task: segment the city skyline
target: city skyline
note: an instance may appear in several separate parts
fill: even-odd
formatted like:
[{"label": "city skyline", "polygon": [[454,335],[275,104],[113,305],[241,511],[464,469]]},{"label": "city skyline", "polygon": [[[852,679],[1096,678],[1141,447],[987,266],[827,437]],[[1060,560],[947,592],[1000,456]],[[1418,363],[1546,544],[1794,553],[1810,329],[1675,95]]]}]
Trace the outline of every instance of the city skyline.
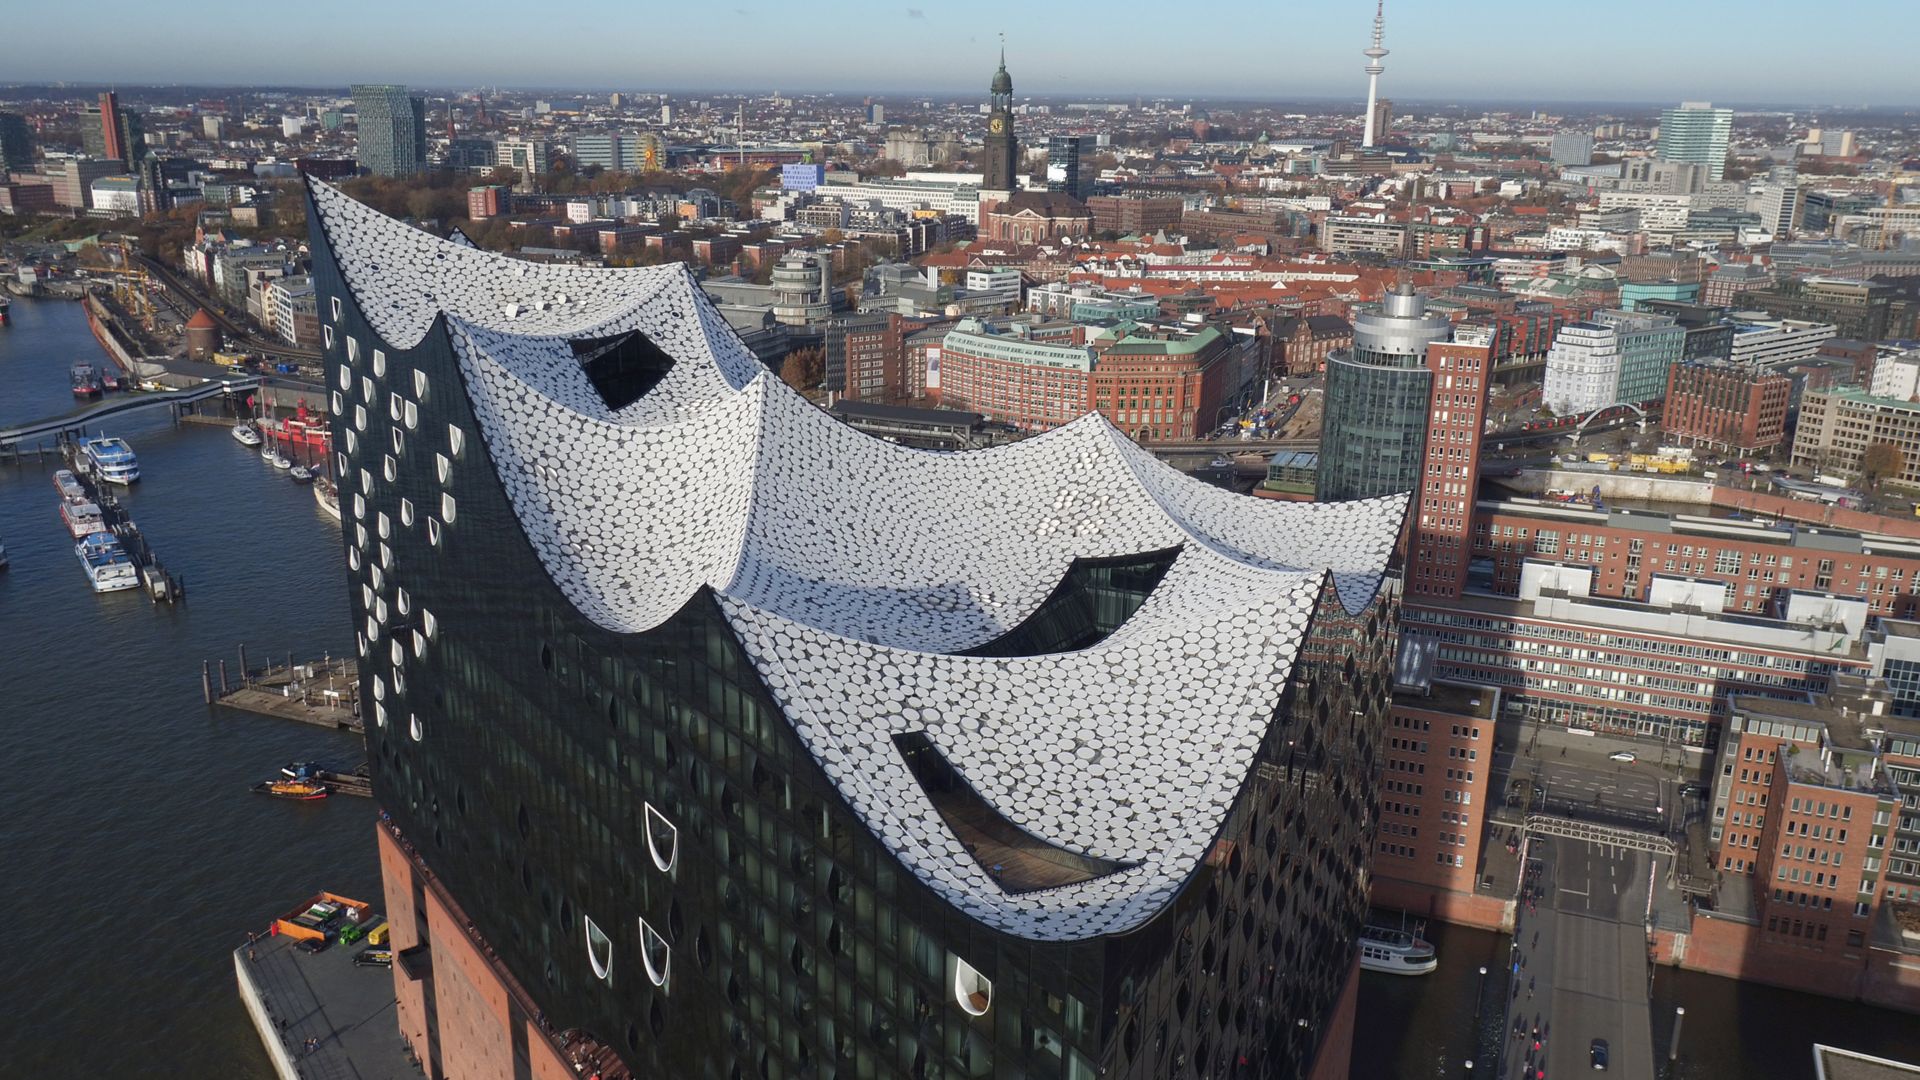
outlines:
[{"label": "city skyline", "polygon": [[[1365,2],[1277,14],[1238,0],[1215,4],[1205,24],[1239,22],[1271,32],[1205,36],[1205,49],[1138,55],[1140,33],[1165,10],[1132,0],[1108,6],[1109,18],[1076,27],[1064,41],[1056,28],[1036,28],[1028,8],[992,0],[957,15],[933,6],[877,6],[834,0],[806,11],[758,10],[745,0],[703,25],[674,25],[656,66],[633,42],[652,28],[651,16],[592,0],[574,13],[598,32],[555,34],[544,48],[538,35],[496,33],[510,12],[490,5],[462,9],[454,22],[443,9],[397,10],[352,0],[331,12],[339,27],[384,26],[376,42],[355,42],[351,59],[328,56],[323,49],[252,51],[256,38],[240,6],[218,1],[194,24],[164,21],[123,0],[106,0],[101,21],[137,31],[117,40],[73,39],[47,8],[15,15],[15,32],[49,46],[15,62],[14,82],[338,85],[360,82],[582,89],[621,88],[709,92],[748,86],[805,92],[957,94],[975,90],[1006,34],[1009,64],[1026,71],[1020,96],[1192,96],[1252,100],[1365,98],[1363,62],[1373,11]],[[1819,65],[1818,56],[1857,53],[1854,27],[1898,18],[1896,6],[1883,0],[1841,0],[1820,24],[1800,26],[1790,40],[1768,32],[1760,19],[1729,20],[1730,6],[1663,7],[1627,0],[1604,23],[1583,28],[1576,50],[1545,47],[1554,27],[1538,26],[1542,47],[1506,50],[1485,65],[1461,62],[1485,51],[1489,27],[1528,26],[1534,10],[1505,1],[1470,21],[1425,6],[1388,7],[1387,36],[1398,46],[1380,93],[1397,100],[1643,103],[1680,99],[1831,107],[1920,105],[1872,64]],[[846,55],[855,49],[861,81],[848,80]],[[200,58],[211,50],[221,61],[214,79]],[[727,50],[729,64],[710,64],[716,50]]]}]

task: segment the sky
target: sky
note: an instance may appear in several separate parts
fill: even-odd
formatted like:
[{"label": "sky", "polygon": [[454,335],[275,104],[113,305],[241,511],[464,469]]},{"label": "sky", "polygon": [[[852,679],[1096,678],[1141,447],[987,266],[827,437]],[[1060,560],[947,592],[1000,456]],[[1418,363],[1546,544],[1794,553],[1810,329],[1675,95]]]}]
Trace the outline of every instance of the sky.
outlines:
[{"label": "sky", "polygon": [[[904,0],[715,0],[693,4],[655,0],[570,0],[547,11],[521,0],[348,0],[282,5],[236,0],[200,0],[184,6],[141,0],[88,0],[84,22],[63,4],[19,3],[6,17],[3,80],[325,86],[377,80],[426,87],[545,87],[640,91],[759,90],[951,94],[985,92],[1003,32],[1017,96],[1193,96],[1223,98],[1365,98],[1364,57],[1374,9],[1369,0],[1101,0]],[[1920,24],[1906,0],[1612,0],[1604,4],[1501,0],[1388,0],[1382,95],[1407,101],[1711,101],[1728,104],[1920,106]]]}]

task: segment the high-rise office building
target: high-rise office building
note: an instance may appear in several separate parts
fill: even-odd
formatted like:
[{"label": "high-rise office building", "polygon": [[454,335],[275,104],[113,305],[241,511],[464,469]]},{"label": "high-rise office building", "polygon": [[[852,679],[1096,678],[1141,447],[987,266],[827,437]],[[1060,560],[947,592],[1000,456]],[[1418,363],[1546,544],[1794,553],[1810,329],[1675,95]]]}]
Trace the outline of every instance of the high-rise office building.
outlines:
[{"label": "high-rise office building", "polygon": [[1642,404],[1664,397],[1671,367],[1681,360],[1687,333],[1673,317],[1615,310],[1597,312],[1587,321],[1569,324],[1561,330],[1548,354],[1542,392],[1543,402],[1560,414],[1583,413],[1620,403]]},{"label": "high-rise office building", "polygon": [[89,155],[101,159],[119,161],[130,169],[145,156],[144,124],[140,115],[120,106],[115,92],[100,93],[97,105],[87,106],[82,128],[83,145]]},{"label": "high-rise office building", "polygon": [[1048,142],[1048,159],[1046,177],[1048,191],[1062,192],[1083,199],[1087,193],[1082,185],[1081,162],[1082,136],[1051,136]]},{"label": "high-rise office building", "polygon": [[1584,166],[1591,164],[1594,147],[1594,137],[1590,131],[1562,131],[1554,134],[1550,146],[1550,160],[1559,165]]},{"label": "high-rise office building", "polygon": [[1013,126],[1011,77],[1005,65],[1003,53],[1000,65],[991,82],[987,133],[984,142],[983,191],[1010,193],[1018,189],[1017,170],[1019,156],[1018,145]]},{"label": "high-rise office building", "polygon": [[1395,602],[1380,579],[1406,507],[1401,498],[1329,506],[1248,500],[1184,479],[1096,416],[990,455],[917,452],[852,432],[773,379],[678,267],[588,272],[512,261],[403,226],[316,182],[309,205],[374,792],[399,1026],[430,1076],[825,1077],[1289,1078],[1345,1070],[1384,731]]},{"label": "high-rise office building", "polygon": [[1432,379],[1427,363],[1428,345],[1448,340],[1453,326],[1446,317],[1427,314],[1424,298],[1405,285],[1388,294],[1375,309],[1358,311],[1353,318],[1353,346],[1329,355],[1316,494],[1318,501],[1331,502],[1416,491],[1420,488]]},{"label": "high-rise office building", "polygon": [[33,143],[32,132],[22,115],[0,110],[0,182],[4,182],[4,177],[11,172],[31,170],[33,161]]},{"label": "high-rise office building", "polygon": [[1662,111],[1656,155],[1660,160],[1694,164],[1707,168],[1709,181],[1722,181],[1730,141],[1733,113],[1731,109],[1711,107],[1710,103],[1689,102]]},{"label": "high-rise office building", "polygon": [[411,176],[422,170],[426,163],[424,100],[410,95],[405,86],[385,84],[353,85],[350,89],[356,105],[358,133],[356,159],[361,167],[374,175],[394,177]]}]

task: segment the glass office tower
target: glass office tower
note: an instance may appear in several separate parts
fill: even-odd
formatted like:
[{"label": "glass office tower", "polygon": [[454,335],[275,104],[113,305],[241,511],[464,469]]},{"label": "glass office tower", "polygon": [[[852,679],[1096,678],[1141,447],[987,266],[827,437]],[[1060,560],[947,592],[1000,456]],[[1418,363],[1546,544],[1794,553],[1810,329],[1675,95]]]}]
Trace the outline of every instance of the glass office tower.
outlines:
[{"label": "glass office tower", "polygon": [[1293,1077],[1346,1058],[1396,605],[1380,576],[1405,514],[1403,498],[1329,506],[1260,503],[1188,481],[1094,417],[1007,448],[951,455],[901,448],[845,429],[763,370],[680,267],[602,271],[524,264],[429,236],[310,182],[309,199],[344,522],[402,1033],[435,1076],[770,1077]]},{"label": "glass office tower", "polygon": [[1386,296],[1377,308],[1356,313],[1352,347],[1329,354],[1315,498],[1323,503],[1411,492],[1419,488],[1428,421],[1431,381],[1426,354],[1429,343],[1447,341],[1452,327],[1446,318],[1426,315],[1423,297],[1404,285]]},{"label": "glass office tower", "polygon": [[413,175],[426,167],[424,99],[411,96],[405,86],[381,84],[352,85],[350,92],[355,101],[357,130],[356,160],[360,167],[377,176],[402,177]]}]

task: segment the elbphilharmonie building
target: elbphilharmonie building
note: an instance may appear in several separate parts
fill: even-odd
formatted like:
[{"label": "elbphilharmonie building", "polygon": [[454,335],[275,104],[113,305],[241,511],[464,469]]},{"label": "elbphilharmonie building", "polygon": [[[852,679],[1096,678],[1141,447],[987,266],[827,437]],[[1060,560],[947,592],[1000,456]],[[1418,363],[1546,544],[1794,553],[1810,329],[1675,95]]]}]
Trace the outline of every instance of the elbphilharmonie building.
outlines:
[{"label": "elbphilharmonie building", "polygon": [[990,450],[944,453],[906,448],[847,429],[765,370],[679,266],[609,271],[515,261],[390,220],[316,181],[308,193],[338,472],[402,1033],[435,1077],[895,1078],[1291,1077],[1344,1075],[1392,652],[1395,597],[1383,574],[1402,527],[1405,497],[1325,505],[1262,502],[1189,480],[1093,415],[1044,435]]}]

